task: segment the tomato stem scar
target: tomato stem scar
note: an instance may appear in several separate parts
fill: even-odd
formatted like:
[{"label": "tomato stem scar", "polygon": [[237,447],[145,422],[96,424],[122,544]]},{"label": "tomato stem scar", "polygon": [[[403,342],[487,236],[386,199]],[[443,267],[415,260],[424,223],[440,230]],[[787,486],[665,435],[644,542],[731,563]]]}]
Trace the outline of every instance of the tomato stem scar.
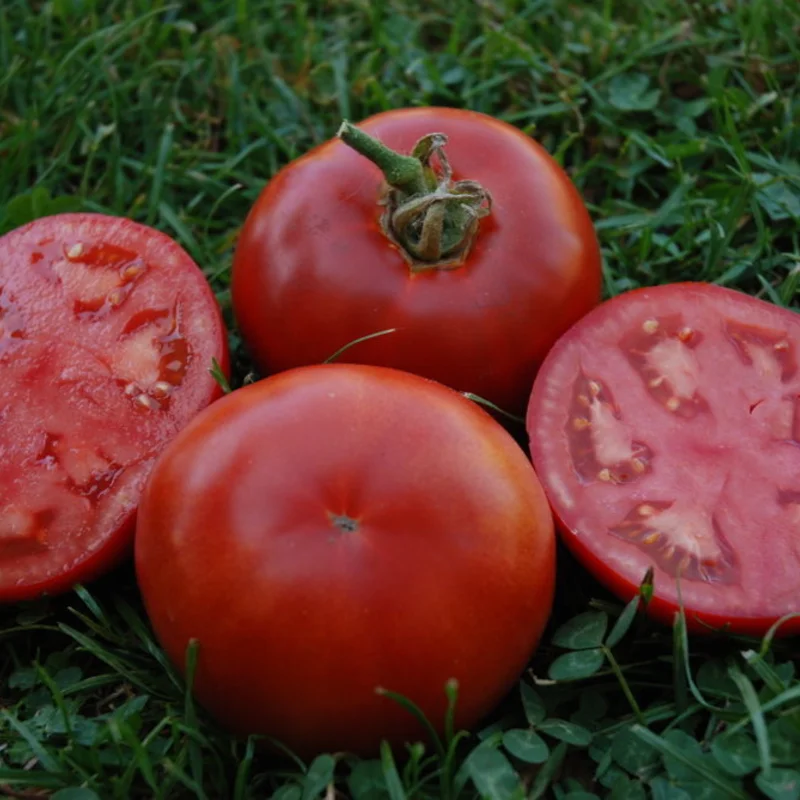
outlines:
[{"label": "tomato stem scar", "polygon": [[336,515],[330,514],[330,520],[333,526],[343,533],[351,533],[359,531],[359,521],[346,515]]}]

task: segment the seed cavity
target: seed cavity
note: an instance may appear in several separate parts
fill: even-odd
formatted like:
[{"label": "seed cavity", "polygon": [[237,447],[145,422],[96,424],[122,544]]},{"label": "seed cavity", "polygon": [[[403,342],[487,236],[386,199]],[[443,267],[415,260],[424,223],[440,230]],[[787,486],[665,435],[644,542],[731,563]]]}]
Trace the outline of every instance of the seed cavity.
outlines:
[{"label": "seed cavity", "polygon": [[677,502],[669,500],[648,500],[633,507],[627,516],[608,530],[613,536],[631,543],[647,554],[660,569],[668,574],[688,580],[730,584],[738,581],[738,562],[714,514],[689,502]]},{"label": "seed cavity", "polygon": [[0,355],[13,345],[12,339],[24,339],[24,321],[21,313],[9,293],[5,290],[3,286],[0,286]]},{"label": "seed cavity", "polygon": [[89,321],[107,314],[122,306],[137,282],[147,269],[147,265],[136,252],[106,243],[87,245],[78,241],[65,249],[67,260],[59,260],[53,263],[50,268],[60,282],[68,299],[72,302],[73,312],[79,319]]},{"label": "seed cavity", "polygon": [[20,508],[14,505],[9,505],[0,512],[0,543],[16,542],[29,540],[36,537],[35,516],[29,511]]},{"label": "seed cavity", "polygon": [[582,373],[576,378],[573,388],[571,415],[565,428],[574,468],[581,479],[587,482],[597,481],[615,484],[627,483],[642,476],[649,470],[652,453],[645,443],[633,439],[632,432],[614,403],[609,389],[596,379],[590,379]]},{"label": "seed cavity", "polygon": [[[57,478],[70,492],[94,505],[100,500],[113,485],[123,470],[123,465],[97,447],[87,445],[85,441],[65,434],[47,431],[35,462],[37,466],[57,475],[62,474],[63,478]],[[43,516],[39,513],[36,523],[46,531],[53,514],[49,512]]]},{"label": "seed cavity", "polygon": [[13,558],[42,551],[48,549],[47,535],[48,527],[55,516],[55,512],[50,508],[33,511],[13,503],[0,508],[0,558],[5,557]]},{"label": "seed cavity", "polygon": [[[177,310],[169,308],[145,309],[133,315],[126,324],[112,355],[111,369],[122,391],[131,396],[136,395],[135,402],[146,408],[167,408],[174,393],[182,384],[191,358],[188,343],[181,333]],[[138,399],[139,394],[149,397],[153,402]]]},{"label": "seed cavity", "polygon": [[670,315],[657,320],[647,320],[642,327],[646,335],[634,328],[620,340],[620,347],[631,365],[641,378],[650,395],[669,412],[688,419],[709,410],[706,400],[699,392],[700,368],[694,349],[702,343],[702,334],[685,324],[680,315]]},{"label": "seed cavity", "polygon": [[742,363],[755,369],[765,379],[775,383],[786,383],[794,379],[798,371],[798,364],[793,345],[786,338],[785,331],[756,326],[747,325],[729,320],[726,325],[726,333]]}]

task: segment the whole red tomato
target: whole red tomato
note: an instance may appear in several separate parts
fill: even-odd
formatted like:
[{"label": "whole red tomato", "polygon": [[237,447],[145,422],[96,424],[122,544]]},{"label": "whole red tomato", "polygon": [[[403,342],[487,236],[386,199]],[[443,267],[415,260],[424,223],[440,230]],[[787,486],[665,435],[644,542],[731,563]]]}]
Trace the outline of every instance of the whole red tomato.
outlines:
[{"label": "whole red tomato", "polygon": [[470,727],[502,698],[524,669],[550,614],[554,582],[555,538],[552,515],[530,462],[504,429],[479,407],[442,385],[397,370],[359,365],[321,365],[290,370],[230,394],[196,417],[161,456],[149,480],[139,512],[135,556],[140,587],[154,629],[170,658],[180,667],[190,640],[200,641],[194,687],[198,698],[229,730],[274,736],[300,754],[339,750],[373,754],[384,737],[395,744],[424,734],[412,714],[375,690],[382,687],[412,699],[441,732],[446,706],[445,683],[454,677],[460,684],[456,723]]},{"label": "whole red tomato", "polygon": [[355,128],[345,124],[340,135],[287,166],[267,184],[244,224],[233,264],[233,304],[244,338],[262,369],[272,372],[323,361],[355,340],[388,330],[393,332],[353,344],[342,357],[351,362],[389,366],[417,373],[490,400],[508,411],[523,413],[538,365],[559,336],[600,301],[601,274],[600,252],[589,214],[569,177],[542,147],[515,127],[480,113],[446,108],[401,109],[376,115]]}]

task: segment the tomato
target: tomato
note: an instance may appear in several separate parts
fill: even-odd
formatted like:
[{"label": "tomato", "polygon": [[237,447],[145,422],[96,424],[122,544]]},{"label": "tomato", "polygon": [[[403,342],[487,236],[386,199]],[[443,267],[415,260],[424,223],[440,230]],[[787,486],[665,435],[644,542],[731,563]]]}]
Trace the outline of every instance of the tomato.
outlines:
[{"label": "tomato", "polygon": [[[601,305],[576,325],[552,350],[535,382],[527,417],[532,456],[568,546],[597,577],[622,598],[632,598],[648,567],[653,566],[655,591],[650,610],[657,619],[670,623],[682,600],[692,630],[724,626],[741,633],[760,635],[782,615],[800,611],[800,323],[800,315],[730,289],[699,283],[684,283],[631,291]],[[800,621],[794,620],[780,629],[785,633],[800,631]]]},{"label": "tomato", "polygon": [[546,499],[527,457],[500,425],[476,405],[446,387],[411,374],[380,367],[335,364],[297,368],[237,390],[198,415],[163,452],[146,486],[138,518],[135,555],[139,586],[156,634],[172,661],[180,667],[190,639],[200,642],[194,686],[199,701],[234,733],[274,736],[300,754],[343,750],[374,754],[383,736],[395,744],[424,733],[410,713],[375,690],[381,687],[413,699],[441,732],[446,707],[445,682],[454,677],[460,682],[457,723],[469,726],[494,707],[523,671],[550,614],[554,582],[555,532]]},{"label": "tomato", "polygon": [[199,268],[177,244],[162,233],[128,220],[97,214],[64,214],[39,219],[0,238],[0,601],[16,601],[64,591],[107,570],[131,549],[135,511],[143,483],[159,450],[197,412],[220,393],[208,370],[214,357],[227,369],[226,335],[216,301]]},{"label": "tomato", "polygon": [[[476,112],[446,108],[414,108],[380,113],[356,127],[345,125],[340,136],[317,147],[279,172],[266,186],[245,221],[235,253],[232,282],[233,306],[245,341],[262,369],[268,372],[321,362],[362,337],[393,331],[355,344],[342,355],[342,360],[398,368],[432,378],[458,390],[475,393],[510,412],[523,414],[537,367],[558,336],[600,301],[601,263],[598,245],[589,214],[569,177],[540,145],[509,124]],[[409,152],[419,139],[418,159],[389,152],[365,132],[398,151]],[[381,162],[396,183],[389,189],[380,170],[362,151]]]}]

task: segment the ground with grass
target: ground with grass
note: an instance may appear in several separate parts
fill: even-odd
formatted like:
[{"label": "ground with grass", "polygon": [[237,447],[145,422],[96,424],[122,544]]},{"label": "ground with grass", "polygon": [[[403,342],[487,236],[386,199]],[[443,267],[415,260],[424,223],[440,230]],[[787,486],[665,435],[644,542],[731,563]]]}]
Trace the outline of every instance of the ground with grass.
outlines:
[{"label": "ground with grass", "polygon": [[[711,280],[795,308],[800,277],[800,76],[800,6],[792,0],[676,0],[581,2],[546,0],[287,2],[283,0],[155,3],[138,0],[3,0],[0,11],[0,230],[58,210],[92,210],[124,215],[156,226],[176,238],[204,268],[229,316],[229,268],[239,225],[264,183],[281,165],[334,134],[342,117],[356,120],[383,109],[426,104],[462,106],[497,115],[536,137],[564,164],[588,203],[604,250],[606,297],[639,285],[694,279]],[[68,597],[0,610],[0,797],[109,798],[358,798],[553,797],[562,798],[800,798],[800,687],[796,641],[751,641],[723,635],[689,639],[679,618],[673,630],[649,623],[632,605],[624,610],[562,552],[557,603],[551,627],[517,693],[474,735],[420,745],[370,761],[325,754],[310,764],[270,761],[256,754],[253,742],[234,742],[213,726],[169,667],[146,625],[130,566]],[[234,331],[235,385],[251,370]]]}]

